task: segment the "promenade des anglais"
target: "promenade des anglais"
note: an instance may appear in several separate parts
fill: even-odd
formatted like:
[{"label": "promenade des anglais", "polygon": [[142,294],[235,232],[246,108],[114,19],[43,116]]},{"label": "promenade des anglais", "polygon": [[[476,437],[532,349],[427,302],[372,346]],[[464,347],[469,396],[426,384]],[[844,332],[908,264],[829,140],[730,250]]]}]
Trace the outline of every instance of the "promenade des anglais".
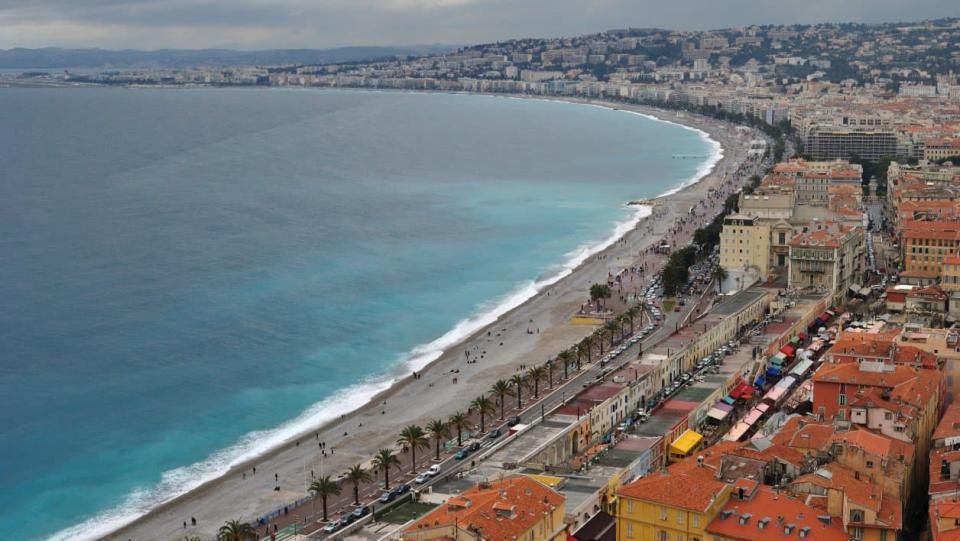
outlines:
[{"label": "promenade des anglais", "polygon": [[799,4],[761,0],[600,2],[460,0],[318,1],[42,0],[0,6],[0,385],[0,531],[15,540],[205,541],[348,540],[379,541],[949,541],[960,535],[960,6],[938,0]]}]

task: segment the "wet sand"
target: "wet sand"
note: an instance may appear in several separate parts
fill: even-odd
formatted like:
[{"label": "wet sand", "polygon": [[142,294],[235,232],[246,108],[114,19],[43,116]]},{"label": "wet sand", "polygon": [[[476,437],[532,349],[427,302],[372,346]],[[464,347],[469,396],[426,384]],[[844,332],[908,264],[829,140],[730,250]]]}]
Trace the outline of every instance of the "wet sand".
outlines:
[{"label": "wet sand", "polygon": [[[323,462],[323,473],[335,476],[354,464],[367,462],[381,447],[394,447],[400,427],[465,410],[472,399],[488,389],[496,379],[513,375],[521,364],[539,364],[593,332],[594,327],[570,324],[570,318],[587,298],[590,284],[604,281],[637,261],[638,255],[664,237],[669,238],[676,219],[684,216],[745,161],[748,141],[757,135],[739,135],[735,127],[712,119],[629,105],[588,100],[564,99],[572,102],[600,104],[655,116],[703,130],[723,146],[724,156],[702,180],[674,194],[658,199],[658,218],[647,218],[603,252],[590,258],[567,276],[455,346],[422,371],[420,380],[407,377],[350,415],[311,430],[264,455],[232,469],[229,473],[157,508],[104,539],[160,540],[182,538],[185,533],[210,538],[227,519],[251,520],[306,495],[303,474],[313,469],[320,475],[320,454],[315,441],[325,441],[328,452]],[[466,364],[464,350],[487,352],[478,363]],[[198,525],[185,532],[182,523],[195,516]],[[282,492],[274,492],[274,474],[279,476]],[[451,370],[459,369],[457,385],[452,383]],[[527,328],[539,328],[541,333],[527,334]],[[387,404],[385,414],[381,414],[384,400]],[[257,475],[249,474],[256,465]]]}]

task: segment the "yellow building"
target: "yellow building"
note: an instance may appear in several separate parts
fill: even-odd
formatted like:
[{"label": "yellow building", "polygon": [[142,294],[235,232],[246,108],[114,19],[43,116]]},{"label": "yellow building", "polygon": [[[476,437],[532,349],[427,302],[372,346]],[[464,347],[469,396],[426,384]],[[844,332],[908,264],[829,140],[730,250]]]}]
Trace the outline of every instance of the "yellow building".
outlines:
[{"label": "yellow building", "polygon": [[684,473],[671,473],[667,471],[655,473],[626,485],[620,489],[616,515],[617,521],[617,541],[708,541],[705,529],[730,498],[730,486],[714,479],[712,469],[698,468],[691,471],[688,466]]},{"label": "yellow building", "polygon": [[720,237],[720,266],[726,269],[732,269],[753,268],[758,270],[761,278],[765,278],[769,272],[770,250],[770,225],[750,216],[742,214],[735,214],[725,218]]},{"label": "yellow building", "polygon": [[456,539],[466,541],[507,540],[512,539],[527,541],[566,541],[565,506],[564,497],[545,485],[527,476],[520,475],[509,478],[477,485],[450,499],[402,531],[401,541],[420,541]]}]

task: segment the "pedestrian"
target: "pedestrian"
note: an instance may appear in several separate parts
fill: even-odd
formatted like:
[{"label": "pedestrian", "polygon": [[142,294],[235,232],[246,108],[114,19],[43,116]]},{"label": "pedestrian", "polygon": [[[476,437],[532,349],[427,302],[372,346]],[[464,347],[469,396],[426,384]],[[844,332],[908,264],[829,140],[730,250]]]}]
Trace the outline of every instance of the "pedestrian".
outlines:
[{"label": "pedestrian", "polygon": [[197,519],[196,521],[195,517],[191,517],[191,524],[194,526],[198,525],[197,524]]}]

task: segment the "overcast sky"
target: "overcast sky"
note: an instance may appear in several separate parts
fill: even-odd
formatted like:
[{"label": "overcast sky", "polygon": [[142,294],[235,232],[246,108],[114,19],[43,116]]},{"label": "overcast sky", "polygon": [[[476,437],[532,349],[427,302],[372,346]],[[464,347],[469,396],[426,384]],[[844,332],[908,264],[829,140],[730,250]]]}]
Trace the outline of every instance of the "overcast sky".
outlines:
[{"label": "overcast sky", "polygon": [[323,48],[356,45],[469,44],[521,37],[569,36],[629,26],[704,29],[759,23],[780,23],[832,21],[876,22],[883,21],[905,21],[960,15],[960,0],[430,0],[0,0],[0,48],[49,46],[153,49],[225,47],[243,49],[278,48]]}]

